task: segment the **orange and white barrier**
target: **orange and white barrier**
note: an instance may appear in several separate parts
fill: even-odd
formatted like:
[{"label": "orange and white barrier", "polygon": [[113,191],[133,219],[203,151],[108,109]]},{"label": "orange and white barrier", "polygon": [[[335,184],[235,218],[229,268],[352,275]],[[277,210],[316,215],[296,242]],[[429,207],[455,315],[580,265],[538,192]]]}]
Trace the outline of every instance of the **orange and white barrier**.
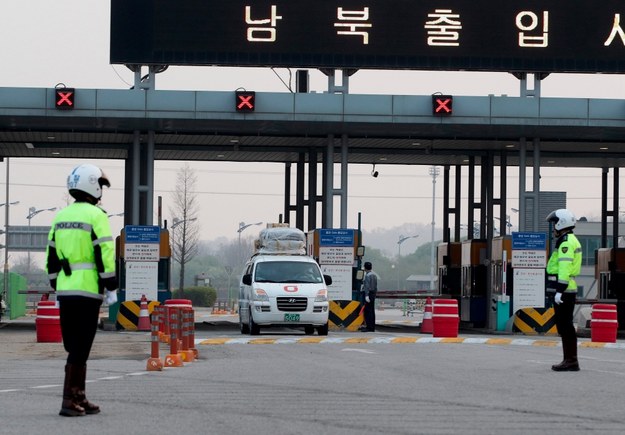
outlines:
[{"label": "orange and white barrier", "polygon": [[[154,371],[161,370],[165,367],[183,367],[185,362],[191,362],[198,359],[198,351],[195,347],[195,327],[194,312],[190,300],[167,300],[161,305],[155,307],[152,315],[151,330],[151,355],[147,363],[147,371]],[[159,357],[159,348],[160,342],[166,342],[169,346],[169,352],[162,361]]]},{"label": "orange and white barrier", "polygon": [[166,306],[166,310],[169,321],[170,331],[170,352],[165,359],[165,367],[183,367],[183,361],[179,351],[179,334],[180,334],[178,322],[179,318],[179,308],[170,306]]},{"label": "orange and white barrier", "polygon": [[151,324],[151,356],[148,360],[146,370],[149,371],[161,371],[163,368],[163,363],[159,356],[159,321],[161,310],[156,308],[153,313],[153,318]]},{"label": "orange and white barrier", "polygon": [[62,342],[62,337],[60,323],[60,310],[56,302],[52,301],[42,301],[38,302],[35,321],[37,342]]},{"label": "orange and white barrier", "polygon": [[594,304],[592,307],[591,319],[590,323],[591,327],[591,341],[594,342],[615,343],[617,338],[618,323],[617,316],[617,306],[613,304]]},{"label": "orange and white barrier", "polygon": [[433,337],[458,337],[459,322],[458,301],[454,299],[436,299],[433,304],[432,313],[433,332]]},{"label": "orange and white barrier", "polygon": [[432,297],[427,297],[424,309],[424,312],[421,327],[421,332],[426,333],[433,333],[432,312]]},{"label": "orange and white barrier", "polygon": [[144,295],[142,295],[140,304],[140,308],[137,329],[140,331],[150,331],[150,318],[147,297]]}]

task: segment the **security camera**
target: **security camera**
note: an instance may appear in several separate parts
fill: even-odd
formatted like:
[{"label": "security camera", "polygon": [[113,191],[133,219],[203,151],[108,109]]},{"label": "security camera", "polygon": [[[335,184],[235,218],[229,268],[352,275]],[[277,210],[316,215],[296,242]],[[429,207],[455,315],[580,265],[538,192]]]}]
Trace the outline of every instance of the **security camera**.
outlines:
[{"label": "security camera", "polygon": [[379,172],[375,170],[375,164],[373,164],[373,166],[371,174],[374,178],[377,178],[379,174]]}]

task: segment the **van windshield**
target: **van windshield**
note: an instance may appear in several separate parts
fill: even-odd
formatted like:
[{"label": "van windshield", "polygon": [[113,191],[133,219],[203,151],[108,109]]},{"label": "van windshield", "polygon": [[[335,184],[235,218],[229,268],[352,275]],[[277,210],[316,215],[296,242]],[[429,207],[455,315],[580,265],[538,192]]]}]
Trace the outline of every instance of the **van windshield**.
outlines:
[{"label": "van windshield", "polygon": [[279,262],[265,262],[257,263],[254,274],[254,282],[260,282],[287,283],[323,283],[323,277],[317,265],[313,263],[281,261]]}]

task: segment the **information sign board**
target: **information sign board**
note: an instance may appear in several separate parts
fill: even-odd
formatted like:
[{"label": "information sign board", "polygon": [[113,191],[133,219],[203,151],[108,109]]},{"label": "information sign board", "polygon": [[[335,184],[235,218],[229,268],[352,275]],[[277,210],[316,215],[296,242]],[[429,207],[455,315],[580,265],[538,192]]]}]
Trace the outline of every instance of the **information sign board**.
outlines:
[{"label": "information sign board", "polygon": [[323,274],[331,276],[332,280],[332,285],[328,286],[328,296],[330,300],[352,300],[352,266],[336,265],[321,265],[321,267]]},{"label": "information sign board", "polygon": [[140,226],[128,225],[125,229],[124,257],[125,261],[151,261],[158,262],[160,259],[160,228],[157,226]]},{"label": "information sign board", "polygon": [[354,235],[355,231],[352,229],[319,229],[319,246],[347,246],[354,247]]},{"label": "information sign board", "polygon": [[514,1],[482,0],[316,0],[111,0],[110,61],[115,64],[164,65],[280,66],[284,67],[467,70],[547,73],[552,72],[625,73],[625,11],[620,0],[518,0]]},{"label": "information sign board", "polygon": [[126,300],[140,300],[143,294],[149,300],[158,300],[158,284],[157,280],[158,274],[158,263],[150,261],[132,261],[126,263],[125,270]]},{"label": "information sign board", "polygon": [[538,269],[523,268],[519,269],[514,269],[513,280],[514,291],[513,298],[513,312],[516,313],[519,309],[529,307],[540,308],[544,308],[545,302],[545,269]]},{"label": "information sign board", "polygon": [[515,268],[545,268],[547,260],[546,249],[546,244],[547,238],[545,233],[529,232],[513,232],[512,237],[512,249],[511,265]]},{"label": "information sign board", "polygon": [[354,262],[354,251],[353,247],[327,246],[320,246],[319,251],[319,263],[327,265],[331,264],[335,264],[346,265],[352,266]]}]

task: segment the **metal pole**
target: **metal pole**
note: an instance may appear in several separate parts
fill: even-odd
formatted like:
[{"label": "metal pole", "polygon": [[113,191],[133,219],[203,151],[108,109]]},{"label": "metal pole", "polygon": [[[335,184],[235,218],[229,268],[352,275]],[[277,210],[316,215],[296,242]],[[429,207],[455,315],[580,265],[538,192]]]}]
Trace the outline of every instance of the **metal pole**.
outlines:
[{"label": "metal pole", "polygon": [[34,206],[29,209],[30,212],[28,216],[28,253],[27,251],[28,256],[28,260],[27,269],[28,279],[30,279],[31,259],[31,254],[30,250],[33,243],[33,240],[31,230],[31,220],[33,216],[33,212],[36,210]]},{"label": "metal pole", "polygon": [[3,289],[3,296],[2,300],[6,301],[8,319],[11,319],[10,315],[11,303],[9,289],[8,259],[9,239],[9,208],[10,204],[9,197],[9,159],[7,156],[6,161],[6,171],[5,194],[6,205],[5,212],[5,240],[4,263],[4,273],[3,278],[4,282]]},{"label": "metal pole", "polygon": [[431,234],[431,243],[430,262],[431,260],[430,269],[430,291],[434,291],[434,280],[435,258],[434,240],[435,236],[435,192],[436,178],[439,174],[439,168],[435,166],[431,166],[429,172],[432,177],[432,211]]}]

